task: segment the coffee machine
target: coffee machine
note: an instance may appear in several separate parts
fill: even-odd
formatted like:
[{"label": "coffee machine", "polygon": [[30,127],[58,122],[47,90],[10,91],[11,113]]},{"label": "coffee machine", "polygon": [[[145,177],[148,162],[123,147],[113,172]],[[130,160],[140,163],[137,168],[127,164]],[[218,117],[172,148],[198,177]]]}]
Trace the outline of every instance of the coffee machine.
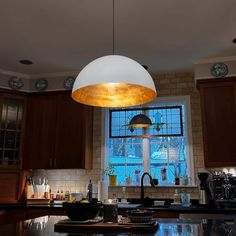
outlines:
[{"label": "coffee machine", "polygon": [[209,204],[210,190],[208,184],[208,180],[207,182],[209,175],[207,172],[200,172],[199,174],[198,172],[198,177],[200,181],[200,195],[199,204],[203,204],[204,205]]}]

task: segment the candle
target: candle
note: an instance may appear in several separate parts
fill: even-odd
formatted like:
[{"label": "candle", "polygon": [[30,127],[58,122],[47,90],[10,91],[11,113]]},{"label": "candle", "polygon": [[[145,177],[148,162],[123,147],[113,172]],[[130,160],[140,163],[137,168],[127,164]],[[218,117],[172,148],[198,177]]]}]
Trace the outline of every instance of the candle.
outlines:
[{"label": "candle", "polygon": [[110,223],[116,223],[118,220],[118,209],[117,200],[115,199],[107,199],[104,201],[103,208],[103,222]]}]

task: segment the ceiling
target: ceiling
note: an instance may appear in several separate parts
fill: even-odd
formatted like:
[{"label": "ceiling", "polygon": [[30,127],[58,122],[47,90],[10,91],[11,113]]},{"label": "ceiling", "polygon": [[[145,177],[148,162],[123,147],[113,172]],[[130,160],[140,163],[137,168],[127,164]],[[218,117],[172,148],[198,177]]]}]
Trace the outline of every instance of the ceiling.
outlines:
[{"label": "ceiling", "polygon": [[[0,0],[0,69],[33,75],[45,73],[55,73],[81,70],[85,65],[95,58],[105,55],[112,54],[112,0],[42,0],[38,1],[26,0]],[[236,44],[232,44],[232,39],[236,37],[236,0],[207,0],[203,1],[189,0],[115,0],[115,54],[125,55],[139,62],[148,66],[151,73],[193,70],[193,62],[203,58],[223,56],[236,56]],[[31,59],[35,63],[30,66],[22,65],[18,61],[22,59]]]}]

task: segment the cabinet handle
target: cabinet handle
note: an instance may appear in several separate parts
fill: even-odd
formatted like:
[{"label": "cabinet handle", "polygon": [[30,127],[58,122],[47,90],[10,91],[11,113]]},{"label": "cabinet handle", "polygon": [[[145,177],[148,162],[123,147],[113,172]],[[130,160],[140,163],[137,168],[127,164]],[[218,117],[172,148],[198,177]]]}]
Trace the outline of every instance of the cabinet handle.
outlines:
[{"label": "cabinet handle", "polygon": [[54,167],[56,167],[56,157],[54,160]]},{"label": "cabinet handle", "polygon": [[49,166],[52,167],[53,161],[52,163],[52,158],[50,158],[49,162]]}]

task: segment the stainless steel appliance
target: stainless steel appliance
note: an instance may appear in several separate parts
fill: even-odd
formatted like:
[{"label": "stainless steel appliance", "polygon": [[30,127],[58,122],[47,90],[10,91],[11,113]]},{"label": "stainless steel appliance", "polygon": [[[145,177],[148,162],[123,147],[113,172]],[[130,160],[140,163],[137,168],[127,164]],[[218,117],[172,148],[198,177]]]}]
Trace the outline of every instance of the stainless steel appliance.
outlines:
[{"label": "stainless steel appliance", "polygon": [[216,205],[219,207],[224,208],[229,208],[236,207],[236,177],[228,174],[222,174],[220,175],[212,175],[210,182],[211,193]]},{"label": "stainless steel appliance", "polygon": [[210,190],[208,184],[208,180],[207,182],[209,175],[209,174],[205,172],[200,172],[199,174],[198,172],[198,177],[200,181],[200,195],[199,204],[209,204],[210,196]]}]

